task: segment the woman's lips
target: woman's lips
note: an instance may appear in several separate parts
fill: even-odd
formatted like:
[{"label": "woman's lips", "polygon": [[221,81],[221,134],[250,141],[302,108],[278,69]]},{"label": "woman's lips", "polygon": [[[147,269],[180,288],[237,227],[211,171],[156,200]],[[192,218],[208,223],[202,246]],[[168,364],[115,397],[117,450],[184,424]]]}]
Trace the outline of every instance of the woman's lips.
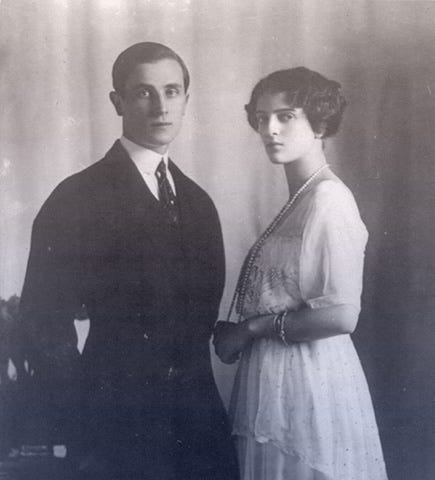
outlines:
[{"label": "woman's lips", "polygon": [[283,144],[279,142],[270,142],[266,144],[266,148],[269,150],[279,150],[282,146],[283,148]]}]

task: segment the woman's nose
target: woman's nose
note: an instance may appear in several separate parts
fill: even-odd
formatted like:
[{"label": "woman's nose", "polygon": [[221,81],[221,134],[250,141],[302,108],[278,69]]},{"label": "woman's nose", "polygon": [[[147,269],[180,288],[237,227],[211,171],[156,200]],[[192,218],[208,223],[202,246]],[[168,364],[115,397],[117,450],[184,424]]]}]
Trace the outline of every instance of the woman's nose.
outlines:
[{"label": "woman's nose", "polygon": [[276,117],[272,115],[268,120],[266,127],[266,133],[272,137],[273,137],[279,134],[279,123]]}]

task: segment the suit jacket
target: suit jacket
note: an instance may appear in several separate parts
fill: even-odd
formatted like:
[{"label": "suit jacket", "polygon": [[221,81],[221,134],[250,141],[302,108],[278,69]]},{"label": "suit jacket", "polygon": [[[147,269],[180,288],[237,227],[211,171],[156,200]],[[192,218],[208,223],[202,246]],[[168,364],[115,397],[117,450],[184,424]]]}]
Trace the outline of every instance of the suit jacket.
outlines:
[{"label": "suit jacket", "polygon": [[[22,316],[32,362],[36,369],[66,384],[79,377],[82,388],[82,407],[79,412],[85,426],[82,435],[92,447],[111,456],[125,450],[128,462],[159,478],[237,478],[235,459],[224,412],[212,375],[209,351],[209,340],[217,314],[224,283],[224,258],[222,236],[217,212],[209,196],[170,161],[169,165],[176,187],[180,221],[179,228],[170,224],[161,205],[151,193],[127,153],[118,140],[103,159],[62,182],[46,201],[34,222],[31,249],[21,303]],[[73,319],[84,304],[92,324],[82,357],[78,356]],[[135,462],[131,462],[132,451],[137,453]],[[227,475],[221,465],[230,465]],[[108,454],[114,444],[117,451]]]}]

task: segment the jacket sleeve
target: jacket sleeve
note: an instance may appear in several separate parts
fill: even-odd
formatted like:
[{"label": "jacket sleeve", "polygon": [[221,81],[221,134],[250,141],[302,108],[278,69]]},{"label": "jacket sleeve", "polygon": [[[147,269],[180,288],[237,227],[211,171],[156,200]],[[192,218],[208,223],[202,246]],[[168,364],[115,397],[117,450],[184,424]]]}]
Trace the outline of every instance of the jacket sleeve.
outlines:
[{"label": "jacket sleeve", "polygon": [[220,220],[216,209],[213,204],[213,214],[212,218],[213,226],[211,230],[213,234],[211,238],[211,264],[212,266],[210,275],[214,282],[214,286],[212,289],[212,300],[211,305],[213,309],[213,313],[214,323],[217,319],[219,308],[223,293],[225,282],[225,258],[223,238]]},{"label": "jacket sleeve", "polygon": [[214,325],[217,319],[225,281],[225,261],[223,237],[220,222],[217,211],[213,203],[209,199],[207,214],[205,218],[203,216],[201,238],[198,242],[199,247],[196,251],[196,261],[199,262],[199,269],[200,273],[197,278],[198,282],[195,290],[198,292],[197,301],[197,306],[201,319],[198,323],[198,330],[197,335],[204,340],[208,340],[212,333]]},{"label": "jacket sleeve", "polygon": [[56,199],[52,196],[43,207],[35,220],[33,227],[30,252],[20,306],[22,327],[27,356],[33,369],[37,372],[60,378],[69,377],[74,374],[79,356],[77,348],[77,336],[74,326],[74,318],[81,305],[78,293],[78,280],[79,268],[76,235],[77,226],[68,211],[57,204]]}]

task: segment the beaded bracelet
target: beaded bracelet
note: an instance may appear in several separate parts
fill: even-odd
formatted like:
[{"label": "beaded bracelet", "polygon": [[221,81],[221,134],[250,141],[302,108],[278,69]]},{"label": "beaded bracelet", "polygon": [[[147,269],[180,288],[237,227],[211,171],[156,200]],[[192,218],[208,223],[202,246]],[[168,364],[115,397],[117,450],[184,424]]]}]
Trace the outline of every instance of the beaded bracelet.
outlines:
[{"label": "beaded bracelet", "polygon": [[276,328],[275,330],[282,341],[286,346],[290,346],[286,339],[285,330],[285,321],[287,313],[288,312],[283,312],[277,316],[278,318],[276,324],[277,322]]},{"label": "beaded bracelet", "polygon": [[280,314],[276,314],[273,319],[273,329],[276,335],[279,336],[280,328],[279,322]]}]

